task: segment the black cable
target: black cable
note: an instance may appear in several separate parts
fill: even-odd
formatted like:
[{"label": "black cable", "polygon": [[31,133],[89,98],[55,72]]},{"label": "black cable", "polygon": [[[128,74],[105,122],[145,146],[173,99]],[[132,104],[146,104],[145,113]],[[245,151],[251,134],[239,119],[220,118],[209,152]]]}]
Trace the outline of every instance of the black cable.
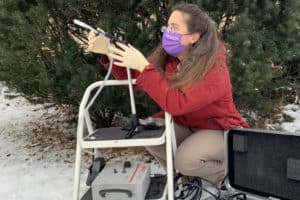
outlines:
[{"label": "black cable", "polygon": [[[177,188],[178,190],[178,186],[182,185],[182,189],[179,195],[177,197],[175,194],[175,199],[178,200],[183,200],[187,198],[190,199],[196,200],[200,200],[203,191],[204,191],[213,197],[217,200],[234,200],[238,198],[238,200],[247,200],[247,195],[244,193],[237,193],[230,196],[226,197],[227,198],[221,197],[221,189],[218,188],[212,183],[208,180],[203,178],[198,177],[194,177],[191,181],[190,179],[187,183],[177,183],[179,179],[179,178],[183,177],[183,175],[179,173],[175,175],[174,180],[174,194]],[[210,184],[217,191],[217,195],[212,192],[203,187],[203,181],[204,181]],[[223,186],[227,177],[227,174],[222,181],[222,186]]]},{"label": "black cable", "polygon": [[221,183],[221,189],[223,185],[224,186],[225,186],[225,182],[228,177],[228,174],[226,174],[222,180]]},{"label": "black cable", "polygon": [[[174,186],[177,186],[177,189],[180,185],[182,186],[182,190],[181,190],[179,195],[177,197],[175,193],[175,199],[178,200],[183,200],[187,198],[195,200],[200,200],[200,197],[201,199],[203,189],[202,184],[202,180],[196,177],[193,178],[193,179],[186,183],[177,183],[179,178],[183,177],[184,176],[180,174],[176,174],[174,183],[175,182]],[[176,188],[174,188],[174,191],[176,191]]]},{"label": "black cable", "polygon": [[212,192],[204,188],[202,189],[209,194],[217,200],[219,200],[220,196],[220,189],[219,189],[214,185],[216,184],[214,184],[208,180],[204,178],[199,177],[199,179],[203,180],[208,183],[216,190],[218,194],[217,195],[212,193]]},{"label": "black cable", "polygon": [[178,200],[183,200],[189,197],[189,199],[193,199],[198,200],[198,199],[200,200],[201,196],[201,191],[202,191],[199,187],[199,186],[193,184],[187,185],[189,184],[185,185],[184,185],[182,190],[179,196],[175,196],[175,199]]},{"label": "black cable", "polygon": [[233,195],[232,195],[228,197],[228,200],[234,200],[234,198],[238,198],[240,200],[247,200],[247,195],[244,193],[238,193]]}]

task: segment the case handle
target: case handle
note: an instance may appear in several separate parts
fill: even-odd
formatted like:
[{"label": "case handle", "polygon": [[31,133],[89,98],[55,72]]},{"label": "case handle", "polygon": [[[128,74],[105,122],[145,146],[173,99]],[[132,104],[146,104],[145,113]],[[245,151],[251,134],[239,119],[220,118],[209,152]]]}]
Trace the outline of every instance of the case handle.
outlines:
[{"label": "case handle", "polygon": [[101,196],[101,197],[105,197],[106,195],[106,193],[114,193],[116,192],[121,193],[125,193],[129,196],[127,197],[132,197],[132,192],[130,190],[122,189],[107,189],[103,190],[100,190],[99,193]]},{"label": "case handle", "polygon": [[233,135],[233,151],[240,152],[247,152],[248,150],[248,136],[244,135]]},{"label": "case handle", "polygon": [[300,181],[300,159],[292,158],[288,158],[287,161],[287,178],[293,180]]}]

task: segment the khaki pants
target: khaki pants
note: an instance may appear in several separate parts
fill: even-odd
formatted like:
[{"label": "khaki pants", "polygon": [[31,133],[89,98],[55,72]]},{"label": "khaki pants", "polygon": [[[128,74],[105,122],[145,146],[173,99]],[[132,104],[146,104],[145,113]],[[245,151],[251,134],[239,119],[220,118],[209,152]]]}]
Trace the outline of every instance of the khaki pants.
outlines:
[{"label": "khaki pants", "polygon": [[[192,130],[186,127],[182,126],[178,124],[174,124],[175,134],[176,132],[177,149],[174,162],[175,168],[177,170],[184,175],[189,176],[196,176],[204,178],[217,185],[218,187],[225,175],[224,154],[224,131],[220,130],[211,130],[207,129],[199,130]],[[145,148],[159,161],[162,166],[166,169],[166,159],[165,144],[160,146],[150,146]]]}]

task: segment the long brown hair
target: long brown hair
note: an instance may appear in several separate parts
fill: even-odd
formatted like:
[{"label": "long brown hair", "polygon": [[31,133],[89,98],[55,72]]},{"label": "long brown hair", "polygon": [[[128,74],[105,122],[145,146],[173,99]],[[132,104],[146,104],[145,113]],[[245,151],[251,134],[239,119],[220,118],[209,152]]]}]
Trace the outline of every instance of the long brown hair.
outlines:
[{"label": "long brown hair", "polygon": [[178,72],[175,76],[169,76],[163,71],[165,71],[164,67],[166,63],[168,55],[160,44],[147,59],[154,64],[159,72],[169,80],[174,88],[178,88],[187,87],[192,85],[196,82],[204,78],[206,74],[215,62],[218,48],[218,41],[217,32],[216,28],[215,23],[210,17],[195,4],[180,4],[173,8],[172,11],[179,11],[184,13],[188,16],[187,19],[187,25],[189,33],[200,33],[200,39],[195,43],[191,47],[187,57],[181,62],[179,67]]}]

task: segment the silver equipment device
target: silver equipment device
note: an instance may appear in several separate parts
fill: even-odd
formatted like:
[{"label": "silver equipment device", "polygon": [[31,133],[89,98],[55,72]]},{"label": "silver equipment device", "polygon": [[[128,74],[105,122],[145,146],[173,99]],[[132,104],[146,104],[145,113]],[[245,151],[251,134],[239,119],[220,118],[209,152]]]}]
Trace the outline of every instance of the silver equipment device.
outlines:
[{"label": "silver equipment device", "polygon": [[146,194],[148,190],[150,183],[150,165],[143,163],[130,163],[128,160],[123,163],[107,163],[105,167],[92,183],[92,192],[93,200],[138,200],[145,199]]}]

